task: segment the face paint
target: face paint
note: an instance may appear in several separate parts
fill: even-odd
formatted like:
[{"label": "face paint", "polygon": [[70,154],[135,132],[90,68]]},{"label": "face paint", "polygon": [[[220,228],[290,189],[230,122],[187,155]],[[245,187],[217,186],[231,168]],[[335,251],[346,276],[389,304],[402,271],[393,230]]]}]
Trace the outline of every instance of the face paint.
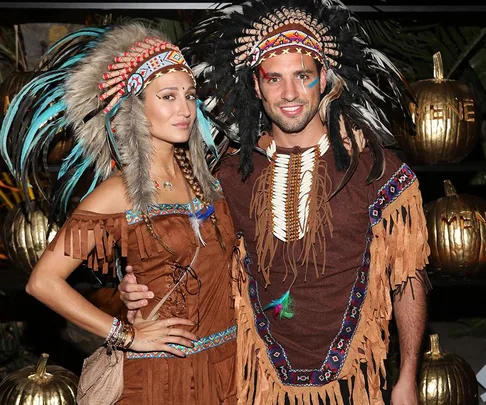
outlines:
[{"label": "face paint", "polygon": [[316,78],[315,80],[311,82],[308,86],[310,89],[312,88],[319,83],[319,78]]},{"label": "face paint", "polygon": [[[307,91],[305,86],[304,85],[304,81],[305,80],[301,79],[301,84],[304,94],[307,95]],[[301,56],[301,62],[302,70],[304,71],[306,70],[304,62],[304,59],[302,55]]]},{"label": "face paint", "polygon": [[259,69],[261,73],[262,75],[263,80],[264,79],[268,79],[267,75],[265,71],[261,66],[260,64]]}]

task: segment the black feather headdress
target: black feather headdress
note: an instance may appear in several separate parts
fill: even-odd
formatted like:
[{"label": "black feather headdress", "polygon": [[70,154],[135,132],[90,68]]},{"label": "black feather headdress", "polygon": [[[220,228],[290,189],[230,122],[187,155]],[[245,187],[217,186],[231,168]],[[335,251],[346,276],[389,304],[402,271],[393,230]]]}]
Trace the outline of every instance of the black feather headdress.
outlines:
[{"label": "black feather headdress", "polygon": [[[257,65],[267,58],[278,55],[281,49],[306,53],[314,58],[326,71],[326,91],[323,97],[332,92],[337,82],[343,86],[339,97],[326,104],[325,111],[321,116],[328,126],[329,136],[338,170],[347,170],[342,186],[351,176],[357,163],[358,153],[354,130],[361,129],[374,156],[374,162],[367,181],[373,181],[383,173],[383,147],[395,144],[384,109],[384,105],[394,103],[400,106],[404,113],[408,114],[407,100],[402,93],[404,78],[387,57],[366,42],[367,36],[351,13],[341,2],[333,0],[251,0],[239,6],[229,6],[218,9],[197,24],[184,35],[179,44],[189,60],[203,60],[192,68],[199,81],[203,92],[209,95],[206,104],[210,110],[233,129],[229,136],[240,146],[240,169],[244,178],[253,170],[252,154],[261,131],[260,119],[263,108],[254,88],[253,74]],[[344,126],[352,146],[351,157],[344,149],[339,122],[340,118],[344,120]],[[292,30],[296,31],[298,39],[288,35]],[[382,83],[383,89],[378,87],[377,82]]]}]

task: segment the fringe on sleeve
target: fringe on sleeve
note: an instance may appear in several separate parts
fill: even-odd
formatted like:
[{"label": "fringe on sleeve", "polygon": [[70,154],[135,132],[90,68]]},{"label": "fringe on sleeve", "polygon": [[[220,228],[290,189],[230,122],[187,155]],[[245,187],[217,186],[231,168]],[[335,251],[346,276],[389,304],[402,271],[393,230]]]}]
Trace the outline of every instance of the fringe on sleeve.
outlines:
[{"label": "fringe on sleeve", "polygon": [[[87,266],[95,271],[101,270],[103,274],[107,274],[109,270],[110,262],[112,258],[114,245],[118,243],[121,248],[121,256],[127,257],[127,234],[128,226],[124,214],[105,215],[84,211],[78,211],[71,216],[63,226],[62,230],[58,232],[55,238],[48,247],[49,250],[53,251],[59,240],[60,235],[64,234],[64,254],[75,259],[80,259],[86,261]],[[89,251],[89,241],[88,236],[91,232],[95,242],[95,247]]]},{"label": "fringe on sleeve", "polygon": [[[353,338],[345,364],[339,377],[348,379],[352,376],[356,376],[353,391],[357,395],[366,378],[369,389],[369,397],[364,399],[360,404],[383,404],[379,376],[386,377],[385,363],[389,341],[389,322],[392,317],[392,303],[390,291],[399,291],[404,289],[410,279],[417,279],[427,287],[428,281],[424,268],[428,262],[430,251],[427,241],[427,231],[418,182],[415,177],[403,191],[380,211],[380,216],[374,218],[370,212],[372,239],[370,247],[370,269],[366,299],[361,311],[360,322]],[[367,366],[366,376],[361,374],[360,362],[366,362]],[[376,202],[384,201],[379,198]]]},{"label": "fringe on sleeve", "polygon": [[376,224],[373,229],[375,250],[374,255],[379,257],[383,264],[378,264],[388,270],[390,287],[395,294],[401,294],[408,284],[410,279],[415,279],[421,282],[426,290],[431,287],[425,269],[430,253],[430,249],[427,241],[428,237],[426,222],[424,214],[418,180],[416,180],[403,192],[398,199],[383,210],[381,223]]}]

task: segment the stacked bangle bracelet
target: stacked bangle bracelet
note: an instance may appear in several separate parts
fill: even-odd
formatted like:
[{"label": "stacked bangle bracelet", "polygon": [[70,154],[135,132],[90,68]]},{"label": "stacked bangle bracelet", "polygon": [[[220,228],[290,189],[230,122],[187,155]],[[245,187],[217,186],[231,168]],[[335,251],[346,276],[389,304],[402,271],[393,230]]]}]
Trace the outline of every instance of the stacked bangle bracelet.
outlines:
[{"label": "stacked bangle bracelet", "polygon": [[105,344],[109,345],[109,346],[121,349],[129,349],[133,343],[135,336],[135,330],[133,326],[122,321],[116,318],[114,318],[108,337],[106,339]]}]

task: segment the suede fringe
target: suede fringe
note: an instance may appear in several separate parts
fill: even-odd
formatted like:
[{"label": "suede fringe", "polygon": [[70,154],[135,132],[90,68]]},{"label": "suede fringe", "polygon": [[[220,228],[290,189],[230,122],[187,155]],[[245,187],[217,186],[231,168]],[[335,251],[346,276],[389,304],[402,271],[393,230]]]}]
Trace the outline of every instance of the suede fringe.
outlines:
[{"label": "suede fringe", "polygon": [[[380,376],[386,376],[385,363],[389,340],[388,324],[392,316],[392,304],[390,291],[404,286],[410,278],[422,279],[417,270],[422,270],[428,261],[429,251],[426,226],[422,208],[422,202],[416,179],[396,200],[382,211],[382,220],[374,224],[372,229],[373,237],[370,248],[371,258],[367,293],[360,315],[360,319],[338,379],[347,381],[354,405],[384,405],[380,384]],[[244,284],[234,283],[235,306],[238,326],[237,349],[237,373],[238,405],[284,405],[286,396],[292,404],[306,405],[319,403],[318,399],[333,405],[343,405],[342,393],[337,379],[323,386],[302,387],[285,385],[281,382],[267,354],[266,346],[256,331],[253,313],[248,293],[248,280],[246,276],[245,260],[246,252],[242,237],[233,261],[233,277]],[[367,364],[365,376],[360,367],[361,362]],[[367,394],[364,381],[367,381],[369,389]],[[393,222],[393,227],[388,226]]]},{"label": "suede fringe", "polygon": [[[101,271],[106,275],[110,270],[113,253],[113,248],[117,243],[120,248],[122,257],[127,257],[128,251],[128,224],[124,213],[108,215],[85,211],[76,211],[66,222],[48,247],[52,251],[58,243],[60,235],[64,234],[64,254],[73,258],[86,261],[87,266],[95,271]],[[163,251],[163,249],[149,233],[146,224],[142,221],[134,225],[139,255],[141,259],[149,257]],[[95,246],[90,252],[88,243],[94,239]]]},{"label": "suede fringe", "polygon": [[[332,191],[332,183],[327,171],[327,162],[321,158],[316,158],[312,178],[312,182],[307,204],[309,208],[305,233],[301,240],[295,240],[292,234],[298,233],[300,226],[298,210],[300,202],[298,187],[294,184],[300,182],[300,169],[295,174],[291,169],[289,174],[290,178],[299,179],[294,182],[289,179],[287,187],[287,195],[292,196],[286,201],[287,231],[288,242],[282,242],[273,235],[273,218],[271,206],[272,195],[274,186],[273,169],[273,163],[264,169],[255,183],[250,208],[250,217],[254,217],[256,225],[255,236],[257,243],[258,271],[262,272],[267,285],[271,284],[270,271],[275,254],[279,251],[283,258],[286,270],[283,282],[287,279],[289,267],[293,275],[294,282],[298,275],[299,267],[303,267],[306,279],[309,263],[313,262],[316,277],[324,273],[326,260],[326,239],[325,230],[327,226],[331,236],[333,227],[331,221],[332,213],[328,199]],[[317,268],[317,251],[322,253],[322,268]],[[291,154],[291,160],[300,155]],[[291,233],[289,224],[295,224]],[[320,155],[318,146],[315,155]]]}]

